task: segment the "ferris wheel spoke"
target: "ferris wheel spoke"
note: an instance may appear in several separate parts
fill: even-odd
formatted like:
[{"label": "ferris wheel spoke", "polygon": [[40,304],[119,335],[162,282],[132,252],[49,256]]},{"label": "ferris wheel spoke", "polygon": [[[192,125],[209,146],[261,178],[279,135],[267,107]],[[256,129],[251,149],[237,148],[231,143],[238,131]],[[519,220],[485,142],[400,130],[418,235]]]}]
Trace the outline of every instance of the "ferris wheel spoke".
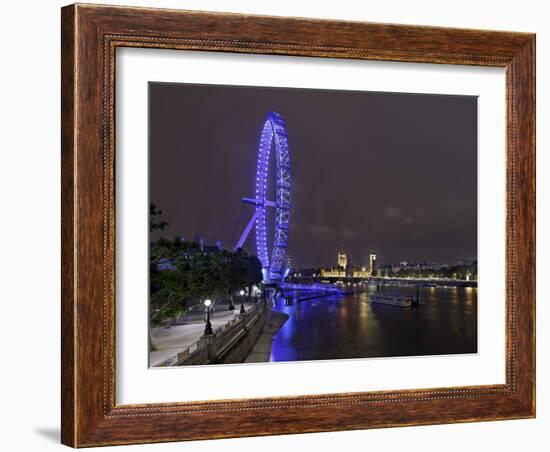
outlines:
[{"label": "ferris wheel spoke", "polygon": [[[243,203],[255,205],[255,212],[246,227],[236,247],[242,247],[252,228],[255,224],[257,256],[261,263],[266,282],[281,282],[286,273],[285,260],[289,234],[291,199],[290,201],[291,185],[291,175],[290,152],[285,121],[281,115],[275,112],[270,112],[266,115],[260,136],[254,198],[242,198]],[[276,201],[266,200],[271,148],[275,151],[275,181]],[[275,207],[275,228],[271,255],[271,259],[268,251],[266,213],[266,207]]]}]

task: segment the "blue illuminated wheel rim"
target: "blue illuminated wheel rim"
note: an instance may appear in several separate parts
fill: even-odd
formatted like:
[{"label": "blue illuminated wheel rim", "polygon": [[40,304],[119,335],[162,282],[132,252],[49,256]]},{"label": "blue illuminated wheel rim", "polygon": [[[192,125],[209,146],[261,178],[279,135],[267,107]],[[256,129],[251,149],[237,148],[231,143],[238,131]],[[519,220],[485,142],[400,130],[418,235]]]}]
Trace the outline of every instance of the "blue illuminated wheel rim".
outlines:
[{"label": "blue illuminated wheel rim", "polygon": [[[265,282],[280,282],[285,276],[285,260],[289,234],[291,181],[290,151],[288,144],[288,138],[285,121],[281,115],[275,112],[269,112],[266,116],[261,134],[258,152],[258,160],[256,178],[256,222],[255,226],[257,255],[261,263]],[[266,201],[270,154],[273,146],[276,160],[276,188],[275,215],[275,228],[273,240],[273,247],[270,260],[268,249],[266,223]]]}]

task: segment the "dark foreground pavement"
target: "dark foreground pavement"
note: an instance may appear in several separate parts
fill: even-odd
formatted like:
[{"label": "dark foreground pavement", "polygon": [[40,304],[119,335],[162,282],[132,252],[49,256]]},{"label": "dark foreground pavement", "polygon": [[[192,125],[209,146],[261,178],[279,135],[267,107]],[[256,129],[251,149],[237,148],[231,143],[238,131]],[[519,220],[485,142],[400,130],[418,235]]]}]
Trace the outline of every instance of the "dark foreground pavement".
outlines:
[{"label": "dark foreground pavement", "polygon": [[264,327],[256,343],[251,350],[244,362],[246,363],[269,362],[271,351],[273,338],[281,328],[289,317],[288,315],[274,310],[270,307],[268,307],[268,312]]}]

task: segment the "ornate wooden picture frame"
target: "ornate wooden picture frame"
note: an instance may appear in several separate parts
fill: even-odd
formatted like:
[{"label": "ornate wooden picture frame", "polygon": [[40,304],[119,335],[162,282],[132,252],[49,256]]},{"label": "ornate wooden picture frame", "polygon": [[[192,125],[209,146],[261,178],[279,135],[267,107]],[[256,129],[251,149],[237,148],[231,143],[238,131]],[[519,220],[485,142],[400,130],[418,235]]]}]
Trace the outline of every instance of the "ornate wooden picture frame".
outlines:
[{"label": "ornate wooden picture frame", "polygon": [[[534,34],[227,14],[75,4],[62,9],[62,380],[62,443],[75,447],[203,439],[493,420],[530,418],[535,416],[535,38]],[[134,47],[245,53],[500,67],[506,70],[506,384],[459,387],[192,402],[180,402],[139,405],[117,405],[115,401],[115,109],[115,50],[121,47]]]}]

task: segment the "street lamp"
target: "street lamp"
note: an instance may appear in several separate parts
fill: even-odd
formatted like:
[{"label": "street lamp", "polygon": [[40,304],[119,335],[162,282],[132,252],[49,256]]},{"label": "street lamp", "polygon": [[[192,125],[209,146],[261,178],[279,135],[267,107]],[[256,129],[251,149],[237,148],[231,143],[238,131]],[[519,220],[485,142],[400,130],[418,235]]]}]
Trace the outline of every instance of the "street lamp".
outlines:
[{"label": "street lamp", "polygon": [[205,305],[207,315],[205,328],[204,333],[204,335],[212,335],[213,333],[212,326],[210,320],[210,307],[212,303],[210,299],[206,299],[205,301],[204,299],[204,307]]},{"label": "street lamp", "polygon": [[244,299],[244,294],[245,294],[244,290],[241,290],[239,293],[241,297],[241,303],[240,312],[241,314],[245,314]]},{"label": "street lamp", "polygon": [[257,303],[258,299],[258,290],[259,290],[257,286],[255,285],[253,286],[254,296],[254,303]]}]

